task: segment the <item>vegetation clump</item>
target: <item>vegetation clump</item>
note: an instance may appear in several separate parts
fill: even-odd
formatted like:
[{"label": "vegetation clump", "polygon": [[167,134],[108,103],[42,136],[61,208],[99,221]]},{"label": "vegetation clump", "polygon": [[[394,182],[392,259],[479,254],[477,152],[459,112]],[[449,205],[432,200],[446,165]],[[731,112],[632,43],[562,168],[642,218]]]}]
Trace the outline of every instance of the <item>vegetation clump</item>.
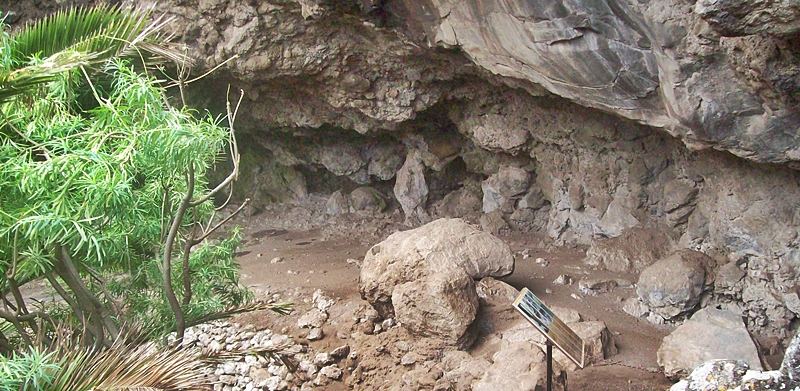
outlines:
[{"label": "vegetation clump", "polygon": [[[0,306],[0,355],[0,389],[90,389],[109,384],[180,388],[192,381],[107,383],[101,374],[93,381],[77,382],[69,372],[93,367],[132,364],[123,351],[153,366],[168,356],[180,363],[192,361],[173,350],[134,353],[141,344],[130,341],[131,325],[135,325],[138,338],[153,339],[175,331],[180,341],[187,326],[230,312],[252,299],[248,291],[238,284],[238,269],[232,258],[239,241],[235,230],[224,238],[216,231],[232,217],[220,218],[213,203],[216,195],[224,195],[238,175],[238,151],[232,129],[237,107],[229,104],[227,116],[215,117],[172,103],[166,88],[176,88],[182,101],[189,60],[168,43],[160,29],[170,21],[154,17],[147,11],[100,6],[63,11],[29,25],[12,35],[2,32],[0,51],[0,286],[3,302]],[[31,303],[23,298],[24,285],[43,281],[60,300]],[[205,174],[227,154],[234,164],[230,175],[218,185],[210,187]],[[175,62],[179,77],[175,80],[160,80],[153,76],[163,63]],[[80,354],[67,347],[75,340],[84,347]],[[284,311],[287,307],[264,304],[265,308]]]}]

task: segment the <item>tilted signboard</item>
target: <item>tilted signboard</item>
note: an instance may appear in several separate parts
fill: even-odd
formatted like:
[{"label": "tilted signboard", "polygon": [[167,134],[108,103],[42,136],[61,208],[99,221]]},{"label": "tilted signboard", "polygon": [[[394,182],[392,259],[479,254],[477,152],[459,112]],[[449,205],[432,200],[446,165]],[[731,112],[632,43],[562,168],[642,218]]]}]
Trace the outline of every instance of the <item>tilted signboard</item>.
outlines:
[{"label": "tilted signboard", "polygon": [[536,296],[526,288],[523,288],[521,292],[515,300],[513,306],[554,345],[572,361],[582,369],[584,365],[585,343],[573,330],[562,321]]}]

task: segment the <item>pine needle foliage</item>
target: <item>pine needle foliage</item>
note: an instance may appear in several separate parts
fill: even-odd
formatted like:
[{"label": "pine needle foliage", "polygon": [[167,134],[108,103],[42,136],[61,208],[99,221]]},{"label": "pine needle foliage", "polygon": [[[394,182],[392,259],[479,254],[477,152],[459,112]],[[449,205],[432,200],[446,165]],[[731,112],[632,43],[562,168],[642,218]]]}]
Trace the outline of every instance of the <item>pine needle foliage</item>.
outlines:
[{"label": "pine needle foliage", "polygon": [[[212,198],[237,179],[239,155],[232,129],[236,111],[227,106],[227,117],[215,117],[171,104],[162,81],[152,77],[148,70],[149,54],[177,62],[182,75],[187,65],[165,42],[160,30],[167,21],[151,17],[148,11],[103,6],[65,10],[32,24],[13,36],[0,32],[0,280],[4,303],[0,308],[0,390],[180,390],[207,389],[203,370],[207,358],[201,352],[179,347],[186,326],[229,316],[250,309],[289,313],[290,305],[251,301],[251,293],[238,284],[238,267],[232,259],[240,238],[235,230],[229,237],[210,236],[230,218],[216,219]],[[45,278],[64,303],[41,303],[30,309],[20,292],[20,285]],[[212,189],[206,179],[206,172],[228,152],[235,165],[229,177]],[[176,347],[144,343],[175,331]],[[130,323],[143,331],[134,338],[126,331]],[[6,354],[13,343],[19,344],[12,354]]]},{"label": "pine needle foliage", "polygon": [[[158,42],[163,19],[148,23],[149,11],[100,6],[65,10],[28,26],[12,37],[3,33],[0,55],[0,292],[17,294],[20,286],[32,280],[46,279],[64,300],[65,305],[32,314],[17,301],[14,315],[0,308],[0,328],[13,324],[17,336],[24,341],[29,331],[41,335],[54,316],[94,336],[98,345],[108,344],[117,335],[124,320],[146,324],[153,335],[165,333],[182,324],[212,312],[240,305],[251,297],[238,283],[238,269],[232,259],[238,240],[209,241],[207,233],[195,239],[197,231],[209,233],[214,211],[205,173],[235,144],[232,132],[220,123],[226,119],[171,105],[165,93],[164,82],[151,77],[139,54],[143,48],[163,56],[169,53],[168,45]],[[163,262],[166,252],[178,259],[186,254],[187,263]],[[167,306],[165,297],[174,298],[177,290],[180,306]],[[187,198],[192,202],[191,208],[178,212]],[[167,241],[169,231],[177,232]]]},{"label": "pine needle foliage", "polygon": [[[23,281],[42,276],[53,264],[52,248],[58,245],[66,247],[89,268],[135,272],[129,267],[155,255],[170,216],[164,213],[164,206],[176,205],[185,189],[185,173],[189,164],[193,165],[200,185],[205,186],[205,173],[218,156],[227,139],[227,133],[213,117],[197,121],[190,112],[178,110],[167,105],[163,94],[150,78],[140,75],[123,62],[117,62],[109,71],[115,78],[112,89],[98,106],[87,112],[73,112],[68,101],[57,92],[48,94],[48,99],[37,100],[34,105],[7,105],[1,108],[6,133],[12,129],[24,135],[25,142],[7,137],[0,139],[0,205],[0,255],[6,262],[18,257],[16,278]],[[189,223],[207,217],[212,209],[209,202]]]}]

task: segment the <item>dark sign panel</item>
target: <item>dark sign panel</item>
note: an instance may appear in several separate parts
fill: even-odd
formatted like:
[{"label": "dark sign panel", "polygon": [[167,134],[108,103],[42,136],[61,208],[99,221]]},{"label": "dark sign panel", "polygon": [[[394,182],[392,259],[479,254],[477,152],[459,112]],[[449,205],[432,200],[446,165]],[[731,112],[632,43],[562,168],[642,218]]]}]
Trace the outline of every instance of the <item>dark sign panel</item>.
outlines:
[{"label": "dark sign panel", "polygon": [[584,359],[585,345],[583,340],[551,311],[541,300],[526,288],[523,288],[521,292],[515,300],[513,306],[532,324],[551,342],[571,360],[581,368],[584,368]]}]

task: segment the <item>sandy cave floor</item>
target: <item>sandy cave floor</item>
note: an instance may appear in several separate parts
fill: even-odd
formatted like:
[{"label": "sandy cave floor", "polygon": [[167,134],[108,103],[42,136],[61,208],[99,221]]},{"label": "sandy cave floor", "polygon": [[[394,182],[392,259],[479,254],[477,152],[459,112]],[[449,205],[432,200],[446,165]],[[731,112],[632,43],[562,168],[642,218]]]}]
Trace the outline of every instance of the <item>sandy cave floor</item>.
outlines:
[{"label": "sandy cave floor", "polygon": [[[517,260],[514,273],[502,279],[518,288],[527,287],[551,305],[566,307],[579,311],[585,319],[604,321],[614,336],[619,353],[604,361],[570,374],[568,381],[568,390],[667,390],[672,383],[659,371],[656,361],[656,351],[662,339],[671,330],[667,327],[654,325],[628,315],[622,311],[622,300],[634,295],[634,288],[617,288],[610,293],[594,296],[579,295],[577,282],[581,276],[590,274],[594,277],[603,277],[606,272],[593,270],[582,264],[583,250],[551,246],[546,239],[528,234],[513,234],[502,237],[516,253]],[[280,292],[295,303],[300,314],[314,291],[320,289],[346,306],[354,307],[366,304],[358,294],[359,267],[353,260],[360,261],[368,249],[396,228],[370,230],[374,235],[364,234],[362,226],[350,233],[340,227],[294,230],[271,228],[257,221],[271,221],[263,218],[246,219],[243,245],[236,257],[242,268],[242,283],[253,288]],[[258,327],[268,327],[290,333],[294,330],[299,338],[304,337],[295,327],[296,315],[281,318],[268,314],[248,314],[234,320],[243,323],[251,323]],[[336,330],[336,320],[325,325],[325,339],[308,343],[316,350],[332,349],[344,343],[346,330]],[[558,285],[551,283],[557,276],[566,273],[576,280],[572,285]],[[471,350],[474,354],[481,351],[484,336],[480,336]],[[344,383],[337,382],[325,389],[346,389]],[[547,267],[535,263],[535,258],[543,258],[549,261]],[[633,279],[635,277],[609,273],[608,277]],[[529,249],[529,257],[523,260],[520,251]],[[283,258],[279,263],[270,262],[277,257]]]}]

